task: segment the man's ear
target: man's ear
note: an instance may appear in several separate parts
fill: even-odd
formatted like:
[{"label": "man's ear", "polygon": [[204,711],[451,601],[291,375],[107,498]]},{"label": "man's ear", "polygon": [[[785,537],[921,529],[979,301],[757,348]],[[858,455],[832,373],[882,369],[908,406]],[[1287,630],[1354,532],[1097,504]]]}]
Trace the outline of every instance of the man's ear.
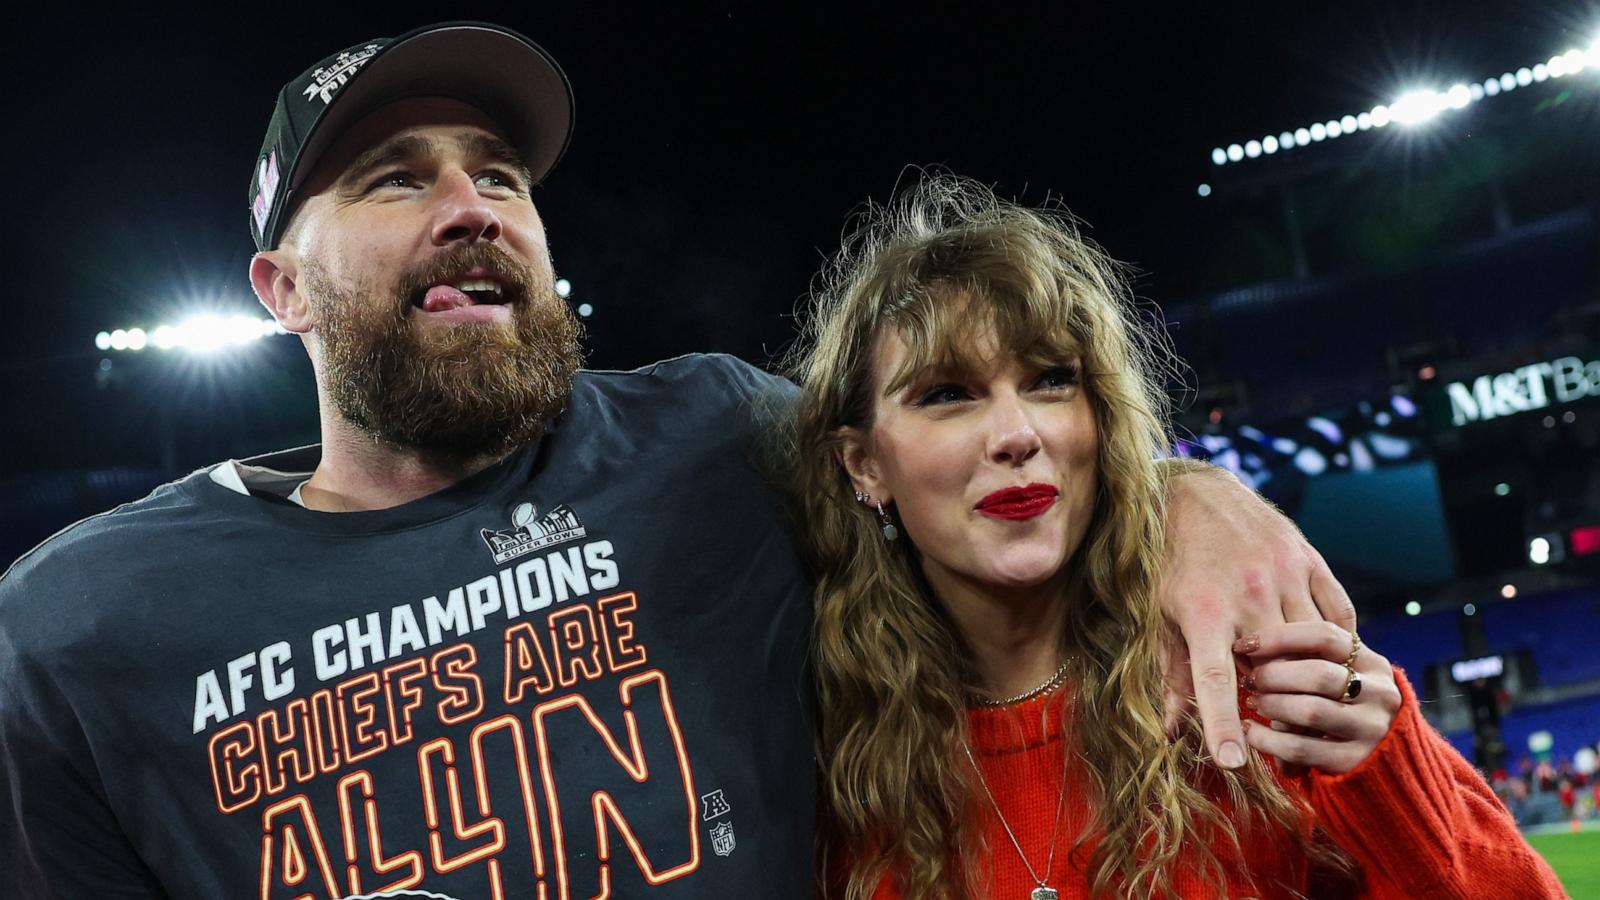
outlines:
[{"label": "man's ear", "polygon": [[844,426],[834,432],[836,440],[836,456],[852,482],[855,491],[870,495],[874,503],[888,504],[893,502],[892,493],[883,479],[881,470],[876,458],[873,454],[866,434],[858,428]]},{"label": "man's ear", "polygon": [[299,262],[293,251],[280,248],[257,253],[251,260],[249,274],[253,288],[260,302],[285,330],[297,334],[305,334],[311,330],[312,324],[310,305],[299,286]]}]

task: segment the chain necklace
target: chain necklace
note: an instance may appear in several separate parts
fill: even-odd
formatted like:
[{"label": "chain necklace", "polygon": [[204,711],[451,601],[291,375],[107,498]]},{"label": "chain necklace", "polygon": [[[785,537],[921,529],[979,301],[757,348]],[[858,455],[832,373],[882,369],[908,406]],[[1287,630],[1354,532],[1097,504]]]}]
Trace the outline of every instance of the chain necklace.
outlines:
[{"label": "chain necklace", "polygon": [[975,695],[973,698],[978,706],[991,707],[1007,706],[1025,701],[1051,691],[1060,686],[1065,677],[1072,658],[1069,656],[1049,679],[1043,683],[1023,693],[1010,697],[999,699]]},{"label": "chain necklace", "polygon": [[[1064,804],[1068,757],[1065,737],[1063,736],[1063,761],[1061,785],[1058,794],[1058,803],[1049,845],[1049,851],[1043,878],[1034,870],[1014,832],[1002,812],[967,742],[963,740],[963,749],[969,762],[979,779],[979,783],[1030,877],[1038,885],[1030,892],[1029,900],[1058,900],[1058,891],[1049,885]],[[983,707],[1004,707],[1023,702],[1053,691],[1063,683],[1072,659],[1069,655],[1049,679],[1026,692],[1007,698],[975,697],[977,704]]]},{"label": "chain necklace", "polygon": [[1038,885],[1030,892],[1029,900],[1059,900],[1059,892],[1054,888],[1049,886],[1065,795],[1067,758],[1065,737],[1063,735],[1063,769],[1054,824],[1052,828],[1049,853],[1043,878],[1034,870],[987,784],[986,780],[967,742],[963,741],[963,749],[991,805],[1031,878]]}]

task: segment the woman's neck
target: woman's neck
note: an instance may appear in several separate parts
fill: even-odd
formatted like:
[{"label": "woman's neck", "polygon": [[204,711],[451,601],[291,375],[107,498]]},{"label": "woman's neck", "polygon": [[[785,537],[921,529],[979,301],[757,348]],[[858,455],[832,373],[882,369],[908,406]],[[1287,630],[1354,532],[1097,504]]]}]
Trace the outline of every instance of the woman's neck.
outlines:
[{"label": "woman's neck", "polygon": [[978,686],[989,698],[1002,699],[1022,694],[1050,680],[1058,671],[1063,660],[1062,638],[1066,611],[1064,586],[1059,579],[1026,588],[1000,589],[992,585],[977,584],[946,573],[925,572],[935,597],[946,611],[967,648],[979,680]]}]

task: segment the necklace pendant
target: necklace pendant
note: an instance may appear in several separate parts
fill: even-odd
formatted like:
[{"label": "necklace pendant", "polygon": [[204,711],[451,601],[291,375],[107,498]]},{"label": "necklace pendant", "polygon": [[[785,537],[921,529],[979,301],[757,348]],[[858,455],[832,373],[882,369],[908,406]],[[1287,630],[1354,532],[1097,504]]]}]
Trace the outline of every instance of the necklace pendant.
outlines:
[{"label": "necklace pendant", "polygon": [[1030,896],[1030,900],[1059,900],[1059,896],[1057,890],[1053,888],[1045,886],[1041,886],[1032,890]]}]

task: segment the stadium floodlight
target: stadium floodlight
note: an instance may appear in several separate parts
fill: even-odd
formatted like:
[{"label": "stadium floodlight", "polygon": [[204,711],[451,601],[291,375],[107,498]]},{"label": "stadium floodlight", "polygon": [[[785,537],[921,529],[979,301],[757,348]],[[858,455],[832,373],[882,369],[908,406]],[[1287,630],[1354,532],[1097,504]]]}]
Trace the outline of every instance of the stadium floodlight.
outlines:
[{"label": "stadium floodlight", "polygon": [[593,314],[594,310],[593,306],[588,303],[582,303],[577,308],[577,312],[580,317],[587,318]]},{"label": "stadium floodlight", "polygon": [[1420,602],[1414,600],[1406,602],[1405,611],[1408,616],[1415,616],[1420,615],[1422,608]]},{"label": "stadium floodlight", "polygon": [[1244,158],[1244,148],[1239,144],[1231,144],[1226,151],[1226,155],[1230,161],[1237,162]]},{"label": "stadium floodlight", "polygon": [[1406,91],[1390,107],[1390,113],[1394,121],[1407,125],[1417,125],[1430,120],[1439,114],[1444,109],[1443,96],[1436,91],[1425,89]]},{"label": "stadium floodlight", "polygon": [[180,349],[198,353],[212,353],[229,347],[240,346],[271,335],[288,333],[274,320],[240,314],[229,317],[213,314],[199,314],[175,324],[161,324],[149,330],[137,327],[97,333],[94,343],[98,349],[135,352],[150,348],[165,351]]},{"label": "stadium floodlight", "polygon": [[1197,188],[1197,195],[1202,198],[1209,197],[1212,192],[1212,189],[1210,185],[1202,182]]},{"label": "stadium floodlight", "polygon": [[[1278,139],[1279,148],[1286,149],[1385,126],[1392,121],[1410,125],[1417,125],[1431,120],[1446,110],[1459,110],[1479,101],[1554,78],[1561,78],[1588,70],[1600,70],[1600,36],[1586,47],[1569,49],[1535,65],[1477,81],[1454,84],[1445,91],[1421,90],[1407,91],[1392,104],[1376,106],[1366,113],[1346,115],[1304,128],[1282,132]],[[1243,151],[1235,153],[1233,144],[1226,150],[1215,148],[1210,156],[1216,165],[1226,165],[1258,156]],[[1263,153],[1272,153],[1262,140]]]},{"label": "stadium floodlight", "polygon": [[567,278],[557,278],[554,284],[554,288],[559,297],[565,298],[570,297],[572,290],[572,283]]},{"label": "stadium floodlight", "polygon": [[1275,153],[1279,148],[1280,145],[1277,137],[1271,135],[1267,135],[1262,139],[1261,144],[1262,152],[1269,154]]},{"label": "stadium floodlight", "polygon": [[1256,140],[1249,140],[1245,146],[1245,155],[1249,158],[1258,158],[1262,153],[1262,146],[1260,142]]}]

